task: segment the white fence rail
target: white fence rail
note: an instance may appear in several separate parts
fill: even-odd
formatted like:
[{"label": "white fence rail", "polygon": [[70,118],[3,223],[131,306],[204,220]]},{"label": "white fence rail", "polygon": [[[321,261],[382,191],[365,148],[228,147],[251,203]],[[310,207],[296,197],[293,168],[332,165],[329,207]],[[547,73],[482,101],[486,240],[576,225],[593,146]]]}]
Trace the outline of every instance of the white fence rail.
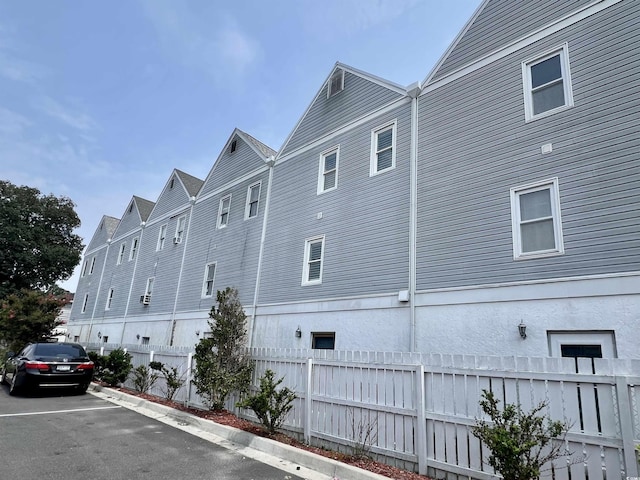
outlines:
[{"label": "white fence rail", "polygon": [[[558,460],[548,467],[542,477],[557,480],[590,480],[638,477],[638,461],[635,446],[640,443],[640,360],[596,359],[536,358],[280,349],[251,349],[251,356],[257,362],[252,385],[258,387],[260,378],[268,368],[276,372],[277,378],[284,377],[283,385],[293,389],[298,397],[284,427],[312,444],[348,452],[358,443],[363,444],[377,458],[397,466],[439,478],[495,478],[495,472],[486,463],[488,452],[468,428],[483,416],[479,403],[483,390],[490,390],[504,403],[520,403],[525,412],[542,401],[548,401],[547,413],[551,419],[571,422],[566,447],[572,454],[570,459]],[[133,356],[134,367],[155,360],[177,368],[187,382],[174,398],[178,401],[195,406],[203,406],[190,383],[192,352],[188,349],[131,345],[125,347]],[[230,398],[227,409],[251,419],[250,411],[235,409],[236,398]],[[89,345],[92,350],[102,348],[105,353],[117,347],[113,345]],[[164,385],[160,382],[151,393],[162,395]]]}]

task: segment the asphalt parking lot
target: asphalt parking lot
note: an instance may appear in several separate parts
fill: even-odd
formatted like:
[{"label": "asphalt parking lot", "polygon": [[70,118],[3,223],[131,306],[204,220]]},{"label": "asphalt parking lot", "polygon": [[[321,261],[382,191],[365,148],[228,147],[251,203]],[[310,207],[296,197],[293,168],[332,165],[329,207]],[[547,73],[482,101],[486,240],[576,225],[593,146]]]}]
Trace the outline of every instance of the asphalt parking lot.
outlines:
[{"label": "asphalt parking lot", "polygon": [[273,466],[275,462],[263,463],[190,434],[161,422],[121,407],[90,394],[82,395],[51,393],[21,397],[9,397],[8,387],[3,385],[0,389],[0,478],[19,478],[56,480],[117,479],[139,479],[170,480],[190,479],[224,480],[253,479],[257,480],[278,479],[303,479],[301,477]]}]

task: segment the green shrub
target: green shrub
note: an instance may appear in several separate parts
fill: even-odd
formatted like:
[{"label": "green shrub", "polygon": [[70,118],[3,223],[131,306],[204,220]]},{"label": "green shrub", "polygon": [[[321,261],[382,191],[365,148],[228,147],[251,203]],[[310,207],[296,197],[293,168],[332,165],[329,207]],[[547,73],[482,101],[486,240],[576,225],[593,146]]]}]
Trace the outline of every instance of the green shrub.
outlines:
[{"label": "green shrub", "polygon": [[152,362],[148,365],[154,370],[160,372],[165,380],[165,388],[163,389],[163,393],[166,399],[170,401],[174,398],[176,392],[181,388],[184,383],[183,376],[179,375],[177,367],[167,367],[160,362]]},{"label": "green shrub", "polygon": [[134,386],[136,390],[143,393],[147,393],[155,384],[160,377],[160,374],[144,365],[141,365],[132,370]]},{"label": "green shrub", "polygon": [[102,356],[94,352],[89,352],[89,357],[94,363],[94,377],[104,382],[111,386],[115,386],[124,382],[132,369],[131,360],[131,355],[120,348],[109,353],[107,356]]},{"label": "green shrub", "polygon": [[489,463],[506,480],[530,480],[539,478],[542,467],[548,462],[571,454],[564,449],[564,437],[571,426],[565,422],[553,421],[546,416],[539,415],[547,406],[547,402],[542,402],[526,414],[519,405],[505,404],[503,411],[498,409],[499,402],[491,391],[484,390],[480,404],[484,413],[489,416],[490,421],[478,420],[472,431],[490,450]]},{"label": "green shrub", "polygon": [[287,387],[277,390],[277,388],[282,382],[284,378],[274,381],[274,372],[268,369],[260,380],[260,391],[255,395],[250,396],[236,404],[241,408],[251,408],[268,432],[272,434],[283,424],[286,417],[293,406],[293,401],[297,398],[294,392]]},{"label": "green shrub", "polygon": [[234,391],[242,393],[247,392],[250,382],[253,369],[253,363],[245,352],[244,348],[246,337],[246,315],[239,300],[237,290],[228,287],[223,291],[217,291],[217,306],[213,306],[209,314],[210,319],[208,323],[211,329],[211,337],[202,338],[196,346],[194,355],[195,365],[193,383],[205,404],[212,410],[220,410],[224,408],[225,402],[229,394]]}]

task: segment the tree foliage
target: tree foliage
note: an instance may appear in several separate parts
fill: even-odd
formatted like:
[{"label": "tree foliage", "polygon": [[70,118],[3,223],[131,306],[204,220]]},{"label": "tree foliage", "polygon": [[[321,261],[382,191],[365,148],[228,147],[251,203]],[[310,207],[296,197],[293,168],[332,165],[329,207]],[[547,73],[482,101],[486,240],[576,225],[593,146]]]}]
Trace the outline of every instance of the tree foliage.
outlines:
[{"label": "tree foliage", "polygon": [[278,386],[282,383],[283,379],[274,380],[275,373],[268,368],[260,380],[260,391],[256,394],[248,397],[236,405],[241,408],[251,408],[268,432],[272,434],[283,424],[289,411],[293,408],[293,402],[297,397],[293,391],[286,387],[277,390]]},{"label": "tree foliage", "polygon": [[0,300],[0,344],[5,344],[9,350],[18,351],[27,343],[41,341],[51,336],[54,329],[61,323],[58,318],[61,309],[67,302],[66,298],[35,290],[25,290],[20,292],[13,293]]},{"label": "tree foliage", "polygon": [[133,367],[131,361],[133,356],[121,348],[111,351],[107,356],[102,356],[95,352],[88,352],[88,356],[94,363],[94,375],[97,379],[106,383],[110,386],[116,386],[125,382]]},{"label": "tree foliage", "polygon": [[211,335],[207,338],[202,338],[196,346],[194,358],[196,362],[194,373],[194,384],[198,393],[211,410],[222,410],[228,396],[232,391],[246,392],[249,386],[253,369],[253,363],[243,349],[246,341],[246,315],[239,300],[237,290],[228,287],[223,291],[217,291],[217,304],[212,307],[209,315],[210,319],[208,323],[211,329]]},{"label": "tree foliage", "polygon": [[81,224],[74,209],[75,205],[69,198],[41,194],[38,189],[22,186],[18,187],[7,181],[0,181],[0,299],[23,290],[47,290],[53,286],[56,281],[68,279],[79,262],[83,246],[81,238],[72,231]]},{"label": "tree foliage", "polygon": [[491,391],[484,390],[480,404],[484,413],[489,416],[490,421],[478,420],[472,431],[490,450],[489,463],[506,480],[530,480],[539,478],[541,469],[546,463],[561,457],[570,455],[565,449],[564,438],[569,428],[567,422],[553,421],[540,413],[547,407],[547,402],[541,402],[526,414],[519,405],[505,404],[503,411],[498,408],[499,402]]}]

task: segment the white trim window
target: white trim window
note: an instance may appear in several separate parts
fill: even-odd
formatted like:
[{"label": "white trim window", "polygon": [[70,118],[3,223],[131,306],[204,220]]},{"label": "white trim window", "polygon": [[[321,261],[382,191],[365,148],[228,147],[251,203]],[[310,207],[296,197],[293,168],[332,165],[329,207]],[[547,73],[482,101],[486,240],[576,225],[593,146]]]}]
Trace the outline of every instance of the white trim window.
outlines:
[{"label": "white trim window", "polygon": [[129,257],[129,261],[135,260],[137,252],[139,244],[139,237],[135,237],[132,241],[131,249],[130,252]]},{"label": "white trim window", "polygon": [[167,224],[163,224],[160,228],[156,250],[157,251],[163,250],[165,244],[167,232]]},{"label": "white trim window", "polygon": [[126,246],[126,242],[123,242],[120,246],[116,264],[120,266],[123,262],[125,254]]},{"label": "white trim window", "polygon": [[395,119],[393,122],[383,125],[371,131],[371,149],[370,172],[370,177],[378,174],[395,168],[396,156],[396,136],[397,122]]},{"label": "white trim window", "polygon": [[81,277],[85,277],[87,273],[89,263],[87,259],[85,259],[81,275]]},{"label": "white trim window", "polygon": [[155,279],[155,277],[149,277],[146,284],[145,293],[146,296],[151,297],[153,290]]},{"label": "white trim window", "polygon": [[227,226],[229,221],[230,210],[231,194],[225,196],[220,199],[218,215],[217,228],[223,228]]},{"label": "white trim window", "polygon": [[258,214],[260,192],[261,186],[261,182],[248,186],[247,197],[245,211],[245,220],[256,217]]},{"label": "white trim window", "polygon": [[514,259],[537,258],[564,253],[558,182],[557,177],[549,180],[512,188],[510,192]]},{"label": "white trim window", "polygon": [[81,312],[81,313],[85,313],[87,307],[89,295],[87,292],[84,296]]},{"label": "white trim window", "polygon": [[568,53],[568,44],[563,45],[533,59],[522,63],[522,68],[524,91],[525,121],[529,121],[544,117],[573,106],[573,98]]},{"label": "white trim window", "polygon": [[89,272],[89,275],[92,275],[94,272],[96,260],[96,257],[94,256],[91,261]]},{"label": "white trim window", "polygon": [[305,240],[305,249],[302,284],[303,286],[310,285],[321,284],[322,282],[323,261],[324,253],[324,236],[320,236]]},{"label": "white trim window", "polygon": [[328,82],[327,93],[327,98],[329,98],[344,90],[344,70],[338,68],[332,75]]},{"label": "white trim window", "polygon": [[111,309],[114,293],[114,288],[110,288],[108,292],[106,305],[105,308],[107,311]]},{"label": "white trim window", "polygon": [[175,235],[174,240],[174,244],[178,244],[182,242],[183,240],[185,230],[186,226],[186,216],[183,215],[178,218],[177,222]]},{"label": "white trim window", "polygon": [[216,262],[211,262],[213,263],[208,263],[205,267],[202,295],[203,298],[212,298],[214,291],[214,285],[216,266]]},{"label": "white trim window", "polygon": [[340,146],[336,146],[320,154],[318,180],[317,193],[319,194],[333,190],[337,188],[337,183],[339,155]]}]

